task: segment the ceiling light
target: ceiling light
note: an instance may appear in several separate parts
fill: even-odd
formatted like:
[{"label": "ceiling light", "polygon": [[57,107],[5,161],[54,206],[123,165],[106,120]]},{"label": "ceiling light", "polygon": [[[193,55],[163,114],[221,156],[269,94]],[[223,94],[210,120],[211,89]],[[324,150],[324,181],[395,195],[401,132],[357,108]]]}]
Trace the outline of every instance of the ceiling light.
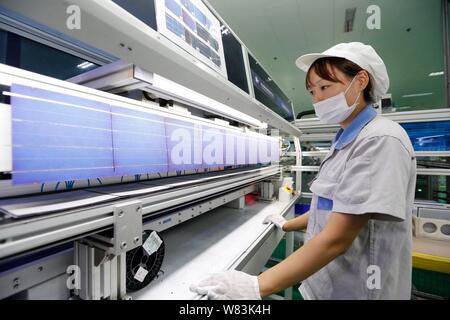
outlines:
[{"label": "ceiling light", "polygon": [[94,64],[90,62],[84,62],[82,63],[78,65],[77,64],[77,68],[82,69],[86,69],[90,67],[94,66]]},{"label": "ceiling light", "polygon": [[432,93],[419,93],[417,94],[413,94],[403,95],[402,98],[418,97],[423,96],[428,96],[434,94]]},{"label": "ceiling light", "polygon": [[438,72],[433,72],[429,74],[430,77],[444,75],[444,72],[442,71]]}]

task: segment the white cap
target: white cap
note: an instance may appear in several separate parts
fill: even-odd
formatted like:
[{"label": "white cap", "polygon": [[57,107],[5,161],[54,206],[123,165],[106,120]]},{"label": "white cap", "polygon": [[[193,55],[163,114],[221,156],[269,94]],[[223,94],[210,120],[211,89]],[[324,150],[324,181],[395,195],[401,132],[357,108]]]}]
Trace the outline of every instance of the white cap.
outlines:
[{"label": "white cap", "polygon": [[303,71],[307,72],[313,63],[318,59],[328,57],[337,57],[344,58],[356,64],[369,73],[371,79],[373,91],[372,94],[375,101],[379,101],[389,88],[389,77],[384,62],[371,45],[366,45],[360,42],[351,42],[349,43],[341,43],[334,46],[321,53],[313,53],[300,56],[296,61],[296,66]]}]

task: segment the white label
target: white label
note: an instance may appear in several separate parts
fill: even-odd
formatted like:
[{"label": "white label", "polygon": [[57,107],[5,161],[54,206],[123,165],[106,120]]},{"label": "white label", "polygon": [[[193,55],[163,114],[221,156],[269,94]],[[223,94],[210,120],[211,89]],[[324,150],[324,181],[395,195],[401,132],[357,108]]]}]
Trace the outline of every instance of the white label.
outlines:
[{"label": "white label", "polygon": [[145,278],[148,273],[149,272],[145,269],[141,267],[139,267],[139,268],[134,277],[134,278],[140,282],[143,282]]},{"label": "white label", "polygon": [[158,249],[162,243],[162,241],[155,231],[153,231],[147,239],[143,245],[143,247],[149,255],[151,255],[158,250]]}]

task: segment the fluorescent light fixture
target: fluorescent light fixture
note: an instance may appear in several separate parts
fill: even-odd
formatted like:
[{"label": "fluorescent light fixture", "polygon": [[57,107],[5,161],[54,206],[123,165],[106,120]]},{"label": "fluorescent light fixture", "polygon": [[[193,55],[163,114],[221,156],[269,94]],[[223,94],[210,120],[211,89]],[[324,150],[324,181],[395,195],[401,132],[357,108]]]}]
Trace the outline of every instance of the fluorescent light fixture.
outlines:
[{"label": "fluorescent light fixture", "polygon": [[408,98],[415,97],[428,96],[434,94],[430,92],[431,93],[421,93],[413,94],[403,95],[402,98]]},{"label": "fluorescent light fixture", "polygon": [[90,62],[84,62],[82,63],[78,65],[77,64],[77,68],[82,69],[86,69],[90,67],[94,66],[94,64]]},{"label": "fluorescent light fixture", "polygon": [[442,71],[438,72],[433,72],[429,74],[430,77],[437,76],[445,75],[444,74],[444,72]]},{"label": "fluorescent light fixture", "polygon": [[161,76],[157,74],[154,74],[153,85],[155,88],[160,89],[166,92],[177,95],[184,98],[192,101],[212,111],[218,112],[220,114],[230,117],[231,119],[244,121],[256,127],[261,128],[267,128],[267,124],[260,121],[254,118],[232,108],[208,97]]}]

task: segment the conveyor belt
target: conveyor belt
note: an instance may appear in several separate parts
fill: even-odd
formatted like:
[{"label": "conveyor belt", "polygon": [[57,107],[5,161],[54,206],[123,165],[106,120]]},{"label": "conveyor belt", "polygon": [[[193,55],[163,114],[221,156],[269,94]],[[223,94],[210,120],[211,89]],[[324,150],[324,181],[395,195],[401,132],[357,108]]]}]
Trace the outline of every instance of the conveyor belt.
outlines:
[{"label": "conveyor belt", "polygon": [[268,214],[276,212],[281,214],[287,218],[293,217],[293,207],[299,196],[295,196],[290,202],[257,202],[242,209],[234,209],[222,207],[216,209],[205,215],[163,232],[166,249],[165,259],[161,268],[164,272],[145,288],[132,294],[133,299],[152,300],[193,299],[200,297],[189,290],[190,284],[196,283],[211,273],[234,269],[256,274],[260,271],[284,233],[276,229],[273,224],[262,224],[263,220]]},{"label": "conveyor belt", "polygon": [[[141,201],[143,217],[168,208],[181,205],[210,196],[214,194],[256,182],[279,173],[279,166],[273,166],[258,169],[242,170],[221,175],[217,173],[193,175],[189,177],[177,177],[152,181],[153,185],[145,183],[139,183],[88,189],[82,191],[88,192],[89,196],[84,198],[80,192],[73,192],[43,195],[31,197],[8,199],[0,201],[0,209],[12,216],[22,213],[24,218],[15,220],[9,217],[0,223],[0,258],[66,239],[71,238],[111,226],[114,220],[113,215],[115,205],[131,200]],[[95,198],[102,201],[95,203]],[[35,214],[39,212],[37,216],[26,216]],[[75,198],[69,197],[71,193]]]},{"label": "conveyor belt", "polygon": [[215,181],[253,174],[261,172],[261,169],[248,169],[229,172],[217,172],[167,178],[146,181],[138,183],[131,183],[101,187],[92,188],[67,192],[22,197],[0,200],[0,212],[7,214],[14,218],[20,218],[28,216],[39,215],[68,210],[125,198],[146,196],[160,192],[177,189],[187,188]]}]

